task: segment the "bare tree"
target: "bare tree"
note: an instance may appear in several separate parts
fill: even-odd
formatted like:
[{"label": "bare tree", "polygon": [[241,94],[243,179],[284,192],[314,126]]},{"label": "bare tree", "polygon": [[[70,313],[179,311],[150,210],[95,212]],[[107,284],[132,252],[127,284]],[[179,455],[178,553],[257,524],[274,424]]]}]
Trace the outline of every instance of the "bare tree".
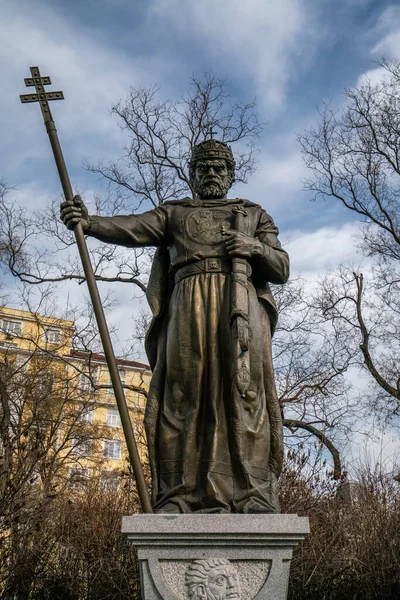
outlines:
[{"label": "bare tree", "polygon": [[320,120],[316,127],[299,136],[305,162],[313,173],[305,183],[305,188],[317,196],[339,200],[346,208],[359,215],[366,224],[363,230],[363,248],[366,253],[382,260],[400,260],[400,205],[399,192],[400,158],[400,63],[381,61],[383,72],[381,81],[374,85],[368,80],[357,88],[345,89],[346,106],[343,110],[335,112],[325,105],[320,114]]},{"label": "bare tree", "polygon": [[321,280],[320,291],[316,304],[322,315],[331,325],[336,336],[355,356],[354,363],[359,365],[371,378],[368,387],[364,392],[364,398],[377,415],[381,417],[383,421],[398,416],[400,406],[400,299],[398,286],[382,284],[382,269],[378,268],[366,276],[358,270],[343,267],[336,272]]},{"label": "bare tree", "polygon": [[397,597],[400,583],[398,564],[400,556],[400,522],[399,515],[400,487],[382,465],[364,467],[358,474],[352,500],[345,502],[338,492],[342,482],[335,482],[325,476],[323,463],[315,465],[314,473],[310,474],[303,453],[292,453],[284,469],[281,488],[282,506],[284,511],[310,516],[310,534],[295,551],[292,563],[288,599],[315,600],[322,598],[327,600],[350,599],[374,600],[378,598],[388,600]]},{"label": "bare tree", "polygon": [[400,289],[400,63],[380,61],[382,78],[376,85],[367,79],[358,87],[345,90],[346,104],[342,111],[334,112],[326,105],[321,112],[319,124],[299,137],[304,159],[312,174],[304,185],[315,196],[337,201],[362,219],[360,250],[373,261],[373,267],[363,274],[360,270],[343,268],[337,274],[324,280],[318,303],[324,317],[331,323],[333,330],[350,348],[358,347],[358,362],[372,376],[373,392],[370,396],[373,406],[385,415],[396,414],[400,409],[400,358],[399,335]]},{"label": "bare tree", "polygon": [[[49,205],[37,210],[30,211],[24,206],[20,206],[16,197],[17,191],[0,184],[0,264],[2,269],[11,274],[20,282],[32,285],[56,284],[63,281],[74,280],[81,284],[84,280],[84,275],[75,246],[73,235],[64,227],[59,218],[59,201],[55,200]],[[145,250],[139,250],[133,255],[122,248],[106,246],[102,244],[90,245],[91,258],[97,280],[105,282],[117,282],[134,284],[143,292],[146,288],[140,277],[146,254]],[[119,196],[114,196],[112,201],[95,198],[96,213],[102,214],[107,206],[107,214],[114,214],[127,210]]]},{"label": "bare tree", "polygon": [[330,453],[332,462],[332,473],[335,479],[339,479],[342,474],[341,452],[350,434],[354,429],[354,416],[356,401],[352,396],[350,382],[343,376],[354,359],[354,351],[331,333],[313,306],[312,294],[301,280],[293,280],[284,286],[273,289],[280,316],[273,342],[275,374],[278,396],[282,411],[283,423],[286,429],[288,447],[306,444],[308,448],[313,447],[318,452],[324,447]]},{"label": "bare tree", "polygon": [[230,101],[226,84],[212,73],[207,73],[203,79],[191,78],[189,92],[178,103],[162,99],[158,86],[147,88],[130,88],[127,100],[118,102],[110,112],[117,117],[119,125],[128,137],[124,155],[118,161],[107,164],[87,165],[90,170],[101,175],[112,184],[120,186],[135,198],[138,207],[144,202],[156,207],[167,200],[180,198],[192,194],[187,165],[195,145],[212,136],[230,144],[239,144],[235,150],[236,162],[236,180],[246,182],[248,177],[255,169],[255,154],[254,141],[260,134],[262,127],[257,118],[254,100],[247,103]]},{"label": "bare tree", "polygon": [[[38,349],[30,353],[17,353],[12,349],[2,351],[0,371],[0,443],[1,451],[0,466],[1,530],[2,548],[0,555],[0,587],[14,577],[28,559],[27,550],[30,546],[30,535],[39,527],[54,499],[63,494],[69,484],[70,468],[77,468],[87,452],[88,445],[96,443],[102,436],[101,427],[87,427],[82,417],[93,405],[93,396],[81,397],[77,404],[76,375],[74,373],[75,385],[71,385],[71,376],[66,376],[65,370],[55,356],[50,357]],[[36,557],[31,548],[29,563],[31,568]],[[27,589],[17,597],[28,597]]]}]

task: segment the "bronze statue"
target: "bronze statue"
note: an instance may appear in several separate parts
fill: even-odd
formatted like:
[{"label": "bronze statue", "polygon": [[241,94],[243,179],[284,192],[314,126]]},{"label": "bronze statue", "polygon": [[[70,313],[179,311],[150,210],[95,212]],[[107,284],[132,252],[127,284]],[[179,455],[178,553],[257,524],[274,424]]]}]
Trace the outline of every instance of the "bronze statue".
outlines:
[{"label": "bronze statue", "polygon": [[140,215],[105,217],[90,215],[79,197],[61,205],[61,218],[70,229],[80,222],[86,234],[103,241],[130,247],[158,246],[146,294],[154,317],[146,339],[146,349],[153,375],[147,402],[145,421],[152,475],[153,508],[155,512],[246,513],[279,512],[277,481],[281,470],[283,450],[281,416],[275,388],[271,350],[271,339],[277,319],[277,312],[268,283],[281,284],[288,279],[289,259],[278,240],[278,230],[272,219],[259,205],[243,199],[227,199],[227,193],[234,180],[235,163],[230,146],[211,138],[195,146],[189,168],[190,178],[196,197],[168,202]]}]

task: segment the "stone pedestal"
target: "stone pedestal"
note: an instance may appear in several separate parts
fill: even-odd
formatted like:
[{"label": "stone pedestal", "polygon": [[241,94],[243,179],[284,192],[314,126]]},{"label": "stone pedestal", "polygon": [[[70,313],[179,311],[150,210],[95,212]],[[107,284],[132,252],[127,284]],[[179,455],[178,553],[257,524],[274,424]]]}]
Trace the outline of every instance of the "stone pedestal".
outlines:
[{"label": "stone pedestal", "polygon": [[309,531],[308,519],[297,515],[189,514],[176,515],[143,514],[123,517],[122,532],[137,549],[141,572],[142,600],[199,600],[217,597],[222,600],[286,600],[289,576],[289,571],[293,548],[300,543]]}]

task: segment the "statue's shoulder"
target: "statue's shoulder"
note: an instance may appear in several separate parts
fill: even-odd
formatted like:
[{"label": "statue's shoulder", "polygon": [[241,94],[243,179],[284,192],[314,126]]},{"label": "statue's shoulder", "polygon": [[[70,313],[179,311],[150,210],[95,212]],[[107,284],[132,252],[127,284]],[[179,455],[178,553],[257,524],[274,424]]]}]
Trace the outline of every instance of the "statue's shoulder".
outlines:
[{"label": "statue's shoulder", "polygon": [[185,198],[173,200],[166,201],[161,205],[164,206],[186,206],[195,205],[195,203],[193,199],[189,197],[185,197]]},{"label": "statue's shoulder", "polygon": [[247,199],[237,199],[242,202],[244,207],[250,209],[252,209],[260,215],[265,215],[269,218],[271,218],[265,210],[260,204],[253,202]]},{"label": "statue's shoulder", "polygon": [[241,202],[242,202],[244,206],[249,208],[253,207],[254,208],[259,208],[263,210],[261,206],[257,203],[251,201],[247,199],[236,199]]},{"label": "statue's shoulder", "polygon": [[[165,201],[161,206],[165,207],[178,206],[183,206],[194,207],[201,206],[201,203],[189,197],[185,197],[185,198],[173,200]],[[247,208],[254,208],[264,210],[259,204],[246,199],[240,198],[229,198],[220,204],[232,205],[237,204],[241,204]]]},{"label": "statue's shoulder", "polygon": [[274,221],[271,215],[267,213],[267,212],[260,204],[252,202],[246,199],[240,199],[244,207],[250,209],[254,209],[260,220],[260,223],[267,223],[271,224],[275,227]]}]

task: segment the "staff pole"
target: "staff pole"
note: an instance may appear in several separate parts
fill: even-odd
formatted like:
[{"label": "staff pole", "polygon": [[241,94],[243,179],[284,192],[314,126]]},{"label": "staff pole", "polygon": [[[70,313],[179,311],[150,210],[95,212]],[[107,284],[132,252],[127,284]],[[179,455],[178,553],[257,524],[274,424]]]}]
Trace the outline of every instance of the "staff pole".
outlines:
[{"label": "staff pole", "polygon": [[[149,513],[153,512],[136,443],[127,405],[108,328],[105,317],[82,226],[79,221],[73,229],[96,319],[117,404],[126,441],[129,457],[136,480],[139,498],[144,512]],[[30,67],[31,77],[25,79],[26,86],[34,86],[37,94],[25,94],[20,96],[21,103],[34,102],[39,102],[52,149],[62,187],[66,201],[72,203],[74,196],[55,125],[48,101],[63,99],[63,92],[45,92],[44,85],[51,84],[50,77],[41,77],[39,67]]]}]

